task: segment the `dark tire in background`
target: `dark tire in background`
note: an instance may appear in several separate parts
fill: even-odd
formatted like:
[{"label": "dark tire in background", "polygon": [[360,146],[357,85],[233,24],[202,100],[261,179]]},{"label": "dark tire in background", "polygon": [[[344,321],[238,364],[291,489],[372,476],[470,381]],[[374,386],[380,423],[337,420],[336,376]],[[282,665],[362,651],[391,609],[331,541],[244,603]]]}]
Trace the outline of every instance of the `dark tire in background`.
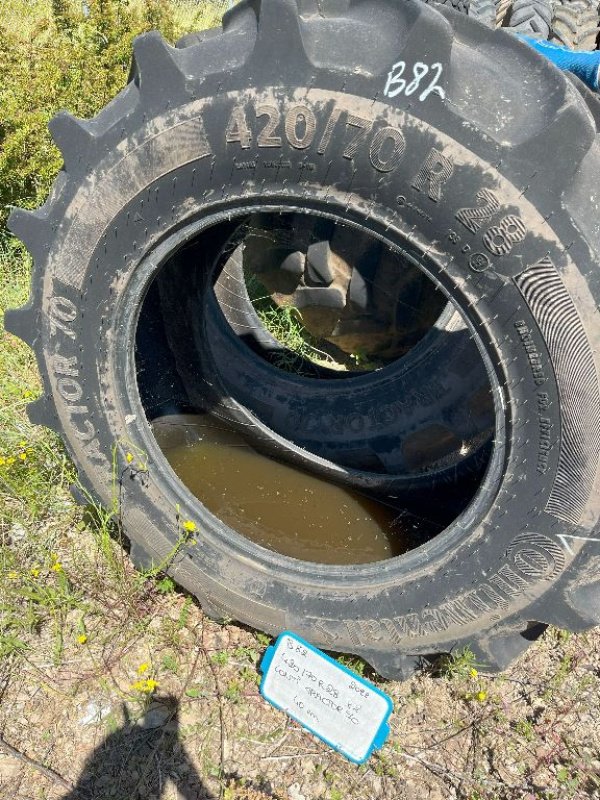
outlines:
[{"label": "dark tire in background", "polygon": [[[6,327],[34,347],[44,380],[44,396],[30,408],[31,419],[60,431],[85,483],[103,503],[112,504],[115,459],[124,529],[134,544],[198,597],[208,613],[227,615],[274,634],[290,628],[324,649],[360,654],[384,676],[405,676],[421,657],[469,645],[488,669],[503,669],[549,622],[578,632],[600,622],[598,461],[600,448],[598,229],[600,156],[596,123],[573,84],[522,42],[449,11],[413,2],[360,2],[334,16],[300,15],[292,0],[239,3],[224,19],[222,32],[184,50],[172,49],[153,33],[135,41],[136,80],[90,123],[59,115],[50,126],[66,163],[47,204],[36,212],[14,211],[9,224],[32,252],[35,264],[30,304],[6,315]],[[404,555],[380,562],[342,567],[295,560],[257,546],[220,522],[176,478],[152,434],[149,422],[169,404],[147,386],[154,353],[164,361],[164,388],[175,404],[185,401],[158,310],[154,316],[155,278],[195,248],[194,281],[214,263],[196,256],[211,252],[246,214],[298,212],[339,219],[411,258],[459,312],[478,350],[494,401],[494,435],[486,470],[468,505],[440,534]],[[177,313],[187,317],[198,313],[198,302],[182,281]],[[200,547],[182,537],[182,520],[195,520]],[[131,469],[126,453],[142,454],[146,469]],[[136,340],[150,338],[145,354],[136,354]]]}]

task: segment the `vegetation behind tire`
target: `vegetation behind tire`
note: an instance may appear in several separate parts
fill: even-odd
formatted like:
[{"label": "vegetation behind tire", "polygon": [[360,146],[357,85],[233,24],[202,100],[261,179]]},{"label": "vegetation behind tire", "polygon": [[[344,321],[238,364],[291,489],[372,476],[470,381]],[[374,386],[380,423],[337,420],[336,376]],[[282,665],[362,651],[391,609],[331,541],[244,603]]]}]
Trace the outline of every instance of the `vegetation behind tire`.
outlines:
[{"label": "vegetation behind tire", "polygon": [[[548,622],[580,631],[600,622],[597,541],[600,444],[598,232],[595,225],[600,157],[596,125],[575,86],[524,44],[460,16],[412,2],[362,2],[340,16],[299,18],[292,0],[257,0],[237,6],[224,20],[223,33],[185,50],[175,51],[152,33],[135,41],[136,79],[91,124],[60,115],[51,126],[66,163],[48,204],[34,213],[14,212],[10,226],[27,244],[35,259],[31,304],[6,316],[6,327],[34,346],[44,380],[44,397],[30,409],[32,419],[60,431],[85,481],[104,503],[111,504],[116,474],[125,532],[159,564],[170,557],[173,577],[195,594],[210,613],[228,615],[273,633],[289,627],[324,648],[361,654],[384,676],[401,676],[422,656],[469,645],[487,668],[503,668]],[[496,442],[487,476],[472,505],[440,537],[404,557],[379,564],[333,570],[264,552],[209,516],[177,482],[151,436],[135,387],[134,331],[141,298],[160,265],[190,236],[251,206],[294,207],[301,204],[339,214],[409,250],[460,309],[481,350],[496,397]],[[276,124],[268,151],[257,103]],[[196,548],[184,534],[187,519],[197,526],[202,545]],[[146,468],[133,470],[127,455],[131,448],[144,456]],[[279,157],[293,166],[287,178],[271,166]],[[182,295],[181,314],[194,309]]]}]

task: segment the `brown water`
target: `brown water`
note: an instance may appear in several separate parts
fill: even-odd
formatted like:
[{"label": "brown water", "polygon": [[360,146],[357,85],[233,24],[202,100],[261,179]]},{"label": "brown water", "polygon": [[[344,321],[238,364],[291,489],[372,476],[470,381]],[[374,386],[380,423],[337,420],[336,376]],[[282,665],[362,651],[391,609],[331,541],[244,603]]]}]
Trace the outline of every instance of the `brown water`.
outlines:
[{"label": "brown water", "polygon": [[278,553],[304,560],[328,564],[357,564],[382,560],[403,553],[410,548],[408,531],[395,521],[399,516],[398,511],[261,454],[248,445],[241,435],[226,429],[208,415],[175,415],[161,418],[153,423],[154,434],[172,468],[186,486],[206,508],[230,527],[255,542]]}]

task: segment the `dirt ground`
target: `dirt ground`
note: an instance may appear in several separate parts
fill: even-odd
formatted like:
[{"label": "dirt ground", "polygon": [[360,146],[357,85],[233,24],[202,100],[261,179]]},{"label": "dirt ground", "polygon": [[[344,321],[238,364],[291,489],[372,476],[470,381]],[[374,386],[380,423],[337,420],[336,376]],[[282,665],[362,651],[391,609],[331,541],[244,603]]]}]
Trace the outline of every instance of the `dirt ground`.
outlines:
[{"label": "dirt ground", "polygon": [[[370,798],[397,800],[488,799],[600,798],[600,630],[577,636],[551,629],[511,668],[497,677],[482,676],[469,658],[460,657],[438,670],[426,669],[407,682],[382,682],[358,661],[353,663],[393,697],[390,739],[364,766],[352,765],[264,701],[258,692],[258,663],[268,637],[234,624],[220,625],[205,618],[197,604],[167,584],[158,591],[154,585],[133,597],[131,606],[102,597],[103,612],[87,616],[86,632],[65,642],[60,662],[53,655],[57,643],[51,625],[32,635],[27,653],[4,660],[0,682],[0,797],[13,800],[63,800],[113,798],[120,800],[196,800],[221,797],[225,800],[344,800]],[[72,567],[64,563],[65,576]]]}]

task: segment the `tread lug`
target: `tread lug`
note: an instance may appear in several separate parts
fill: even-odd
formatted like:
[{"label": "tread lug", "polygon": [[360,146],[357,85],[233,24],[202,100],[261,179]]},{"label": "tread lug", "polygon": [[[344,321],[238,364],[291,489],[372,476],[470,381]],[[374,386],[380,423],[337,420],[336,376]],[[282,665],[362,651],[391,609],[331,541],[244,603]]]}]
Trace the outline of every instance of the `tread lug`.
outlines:
[{"label": "tread lug", "polygon": [[212,38],[222,35],[223,31],[222,27],[211,28],[206,30],[193,33],[189,33],[181,37],[176,43],[175,47],[178,49],[183,49],[199,45]]},{"label": "tread lug", "polygon": [[523,630],[518,629],[510,630],[500,630],[496,633],[492,632],[487,636],[483,635],[479,642],[469,645],[479,665],[477,668],[482,672],[491,672],[495,673],[504,671],[514,661],[543,633],[547,626],[541,623],[534,623],[529,625]]},{"label": "tread lug", "polygon": [[154,565],[153,559],[144,547],[135,541],[131,540],[129,555],[134,566],[139,572],[144,572],[152,569]]},{"label": "tread lug", "polygon": [[509,20],[509,27],[514,31],[525,34],[537,39],[548,39],[550,31],[552,16],[552,5],[550,0],[514,0]]},{"label": "tread lug", "polygon": [[186,51],[178,51],[169,45],[156,30],[136,37],[133,46],[134,53],[133,58],[132,71],[142,96],[144,105],[151,107],[163,109],[167,107],[172,107],[180,102],[181,96],[185,94],[186,81],[184,71],[180,68],[177,56]]},{"label": "tread lug", "polygon": [[261,73],[272,75],[273,64],[281,65],[289,62],[297,64],[309,63],[303,43],[297,0],[249,0],[249,4],[255,13],[257,22],[257,35],[252,57],[254,61],[253,69],[260,69]]},{"label": "tread lug", "polygon": [[[513,176],[518,180],[528,183],[533,173],[537,173],[534,179],[536,183],[544,181],[547,186],[549,195],[561,196],[572,178],[578,171],[581,164],[594,142],[596,135],[596,126],[595,121],[584,100],[572,83],[565,78],[567,89],[573,95],[572,102],[567,105],[556,116],[550,125],[536,135],[513,148],[511,154],[521,166],[519,176]],[[548,153],[560,153],[561,157],[554,170],[545,169]]]},{"label": "tread lug", "polygon": [[595,581],[577,586],[568,593],[568,598],[569,604],[581,618],[589,620],[589,625],[596,625],[600,623],[600,581]]},{"label": "tread lug", "polygon": [[94,138],[93,134],[88,123],[75,117],[67,112],[62,111],[49,122],[49,129],[53,139],[62,154],[66,172],[74,174],[84,174],[89,164]]},{"label": "tread lug", "polygon": [[31,423],[35,425],[41,425],[59,433],[60,429],[56,414],[49,400],[46,396],[42,396],[27,406],[27,415]]},{"label": "tread lug", "polygon": [[20,208],[16,208],[11,211],[8,221],[8,228],[15,236],[23,242],[36,262],[41,261],[47,254],[51,239],[51,229],[47,217],[41,214],[39,210],[35,212]]},{"label": "tread lug", "polygon": [[4,317],[4,322],[5,330],[19,338],[32,348],[38,333],[36,322],[37,314],[32,304],[28,304],[20,308],[6,311]]},{"label": "tread lug", "polygon": [[357,655],[366,660],[381,677],[390,680],[406,680],[414,676],[414,673],[422,667],[423,661],[423,657],[418,655],[395,653],[386,654],[375,652],[362,652]]}]

